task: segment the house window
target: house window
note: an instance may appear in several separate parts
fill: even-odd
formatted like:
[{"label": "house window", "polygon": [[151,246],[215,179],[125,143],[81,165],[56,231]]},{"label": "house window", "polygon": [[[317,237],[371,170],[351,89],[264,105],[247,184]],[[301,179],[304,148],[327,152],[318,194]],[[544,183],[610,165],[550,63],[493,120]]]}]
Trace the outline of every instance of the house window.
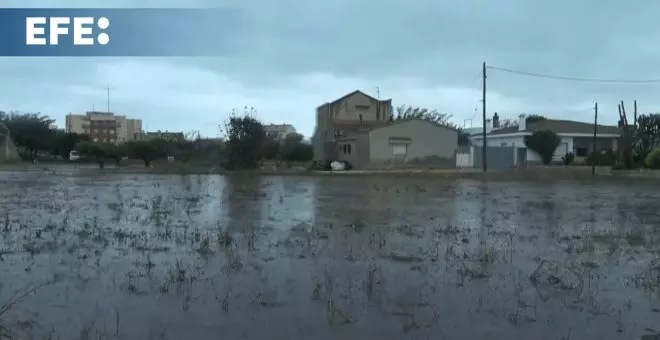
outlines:
[{"label": "house window", "polygon": [[343,153],[346,154],[351,154],[351,144],[343,144]]},{"label": "house window", "polygon": [[341,129],[335,129],[334,132],[334,136],[336,137],[340,137],[344,135],[344,131]]},{"label": "house window", "polygon": [[367,105],[357,105],[354,107],[358,110],[367,110],[371,107]]},{"label": "house window", "polygon": [[507,143],[506,142],[502,142],[501,145],[501,147],[507,147]]}]

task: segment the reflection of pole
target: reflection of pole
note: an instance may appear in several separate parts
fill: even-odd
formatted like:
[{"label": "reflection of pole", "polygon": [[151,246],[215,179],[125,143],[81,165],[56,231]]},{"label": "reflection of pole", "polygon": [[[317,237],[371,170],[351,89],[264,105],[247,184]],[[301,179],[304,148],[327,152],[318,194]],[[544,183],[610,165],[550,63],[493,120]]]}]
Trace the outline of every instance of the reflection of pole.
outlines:
[{"label": "reflection of pole", "polygon": [[[593,155],[597,152],[596,147],[597,149],[597,125],[598,109],[598,105],[599,104],[595,103],[594,112],[594,123],[593,144],[593,148],[592,155]],[[595,176],[595,160],[593,160],[592,163],[592,176]]]},{"label": "reflection of pole", "polygon": [[487,172],[487,145],[486,114],[486,62],[483,63],[482,76],[483,85],[482,92],[482,122],[483,126],[482,135],[483,139],[482,152],[482,160],[483,172]]}]

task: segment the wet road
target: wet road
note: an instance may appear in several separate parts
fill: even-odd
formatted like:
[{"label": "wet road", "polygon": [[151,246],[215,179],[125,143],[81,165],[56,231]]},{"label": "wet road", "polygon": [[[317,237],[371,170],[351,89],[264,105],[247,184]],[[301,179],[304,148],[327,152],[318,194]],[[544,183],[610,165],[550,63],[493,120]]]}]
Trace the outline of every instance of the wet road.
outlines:
[{"label": "wet road", "polygon": [[[102,177],[2,172],[0,176],[0,330],[29,338],[96,339],[579,339],[637,339],[660,332],[660,187],[641,182],[573,181],[481,181],[462,179],[335,177],[257,177],[106,175]],[[4,313],[3,306],[14,297],[18,300]]]}]

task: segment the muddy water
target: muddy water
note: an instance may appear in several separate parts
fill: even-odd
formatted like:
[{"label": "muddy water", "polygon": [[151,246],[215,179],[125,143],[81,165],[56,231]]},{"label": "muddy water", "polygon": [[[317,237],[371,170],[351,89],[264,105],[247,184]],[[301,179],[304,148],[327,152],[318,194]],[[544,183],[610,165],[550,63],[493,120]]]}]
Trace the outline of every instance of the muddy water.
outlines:
[{"label": "muddy water", "polygon": [[[117,339],[637,339],[660,332],[660,190],[649,183],[557,181],[553,182],[391,178],[261,177],[106,175],[102,177],[0,172],[0,328],[20,338]],[[17,300],[5,313],[2,305]]]}]

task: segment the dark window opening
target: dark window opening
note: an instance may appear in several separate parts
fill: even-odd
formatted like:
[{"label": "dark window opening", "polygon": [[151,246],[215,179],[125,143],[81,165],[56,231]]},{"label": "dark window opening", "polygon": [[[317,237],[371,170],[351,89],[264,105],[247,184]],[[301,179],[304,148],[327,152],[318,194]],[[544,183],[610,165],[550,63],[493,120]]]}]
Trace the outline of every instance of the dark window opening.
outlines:
[{"label": "dark window opening", "polygon": [[343,147],[343,153],[346,154],[351,154],[351,144],[343,144],[342,149]]},{"label": "dark window opening", "polygon": [[588,156],[588,148],[576,148],[575,153],[576,156],[579,157],[583,157]]}]

